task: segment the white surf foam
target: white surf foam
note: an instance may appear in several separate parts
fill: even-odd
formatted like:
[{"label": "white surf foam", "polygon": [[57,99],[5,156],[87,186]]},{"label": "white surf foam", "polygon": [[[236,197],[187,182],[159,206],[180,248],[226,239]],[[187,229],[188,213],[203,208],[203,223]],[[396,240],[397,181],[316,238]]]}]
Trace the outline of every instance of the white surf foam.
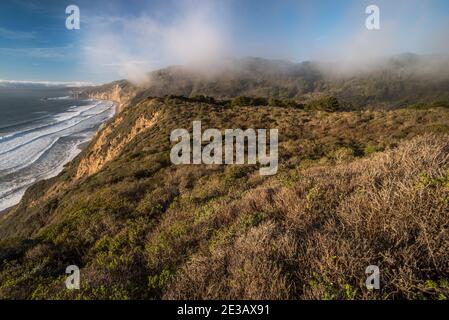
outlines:
[{"label": "white surf foam", "polygon": [[116,112],[113,103],[106,101],[97,101],[93,100],[94,104],[79,107],[75,106],[62,114],[56,115],[54,125],[43,125],[30,132],[15,133],[15,137],[5,141],[0,140],[0,211],[12,206],[18,203],[29,186],[39,180],[50,178],[60,173],[66,163],[70,161],[79,154],[81,145],[91,139],[94,133],[93,129],[111,117]]},{"label": "white surf foam", "polygon": [[46,100],[54,101],[57,100],[55,101],[62,100],[67,100],[71,99],[71,96],[63,96],[61,97],[55,97],[47,98]]},{"label": "white surf foam", "polygon": [[81,115],[86,112],[97,107],[101,102],[85,106],[79,106],[81,107],[75,106],[69,108],[70,112],[66,112],[53,116],[49,121],[42,125],[39,125],[27,128],[26,129],[9,134],[0,137],[0,152],[1,154],[2,147],[1,143],[16,137],[32,132],[42,129],[54,127],[59,123],[70,120],[76,117]]},{"label": "white surf foam", "polygon": [[[112,105],[100,105],[98,104],[94,106],[86,108],[73,112],[70,116],[66,113],[58,118],[57,118],[55,123],[38,127],[34,129],[16,133],[7,139],[3,138],[0,142],[0,157],[23,146],[27,145],[39,139],[41,139],[51,135],[58,134],[64,135],[67,130],[76,126],[79,124],[88,120],[94,116],[99,115],[112,108]],[[88,113],[83,113],[88,111],[92,111]],[[2,168],[0,164],[0,171]],[[95,111],[91,110],[95,108]]]}]

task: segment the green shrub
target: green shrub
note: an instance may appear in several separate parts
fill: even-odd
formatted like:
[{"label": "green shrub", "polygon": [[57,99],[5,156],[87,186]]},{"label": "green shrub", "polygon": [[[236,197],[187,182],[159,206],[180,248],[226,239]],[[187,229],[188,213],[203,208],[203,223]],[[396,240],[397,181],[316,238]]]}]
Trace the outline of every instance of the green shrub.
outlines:
[{"label": "green shrub", "polygon": [[323,111],[334,112],[339,110],[340,108],[340,104],[337,98],[330,96],[331,97],[326,97],[313,100],[307,103],[305,107],[305,110],[310,111]]}]

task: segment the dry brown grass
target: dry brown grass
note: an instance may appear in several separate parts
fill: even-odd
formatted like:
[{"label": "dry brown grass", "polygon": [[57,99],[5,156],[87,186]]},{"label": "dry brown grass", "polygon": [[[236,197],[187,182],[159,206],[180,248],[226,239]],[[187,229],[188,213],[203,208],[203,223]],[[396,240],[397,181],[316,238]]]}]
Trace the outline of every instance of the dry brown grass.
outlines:
[{"label": "dry brown grass", "polygon": [[291,234],[281,232],[281,228],[273,222],[266,222],[237,237],[233,243],[223,248],[218,248],[212,252],[210,256],[201,255],[195,256],[188,263],[184,271],[176,279],[174,285],[170,287],[164,298],[172,299],[184,298],[197,299],[288,299],[291,285],[284,268],[284,264],[294,257],[296,253],[296,245]]},{"label": "dry brown grass", "polygon": [[[232,203],[226,211],[233,210],[236,221],[247,215],[263,213],[263,221],[246,229],[245,233],[233,235],[216,250],[208,249],[194,255],[169,286],[164,298],[229,299],[312,299],[333,298],[347,299],[448,297],[449,255],[449,187],[448,180],[449,158],[449,136],[425,135],[404,143],[398,149],[374,155],[370,158],[334,167],[318,167],[299,172],[297,180],[292,187],[279,186],[279,182],[275,178],[267,185],[250,192],[243,198]],[[368,265],[380,266],[382,288],[378,293],[365,289],[365,270]]]}]

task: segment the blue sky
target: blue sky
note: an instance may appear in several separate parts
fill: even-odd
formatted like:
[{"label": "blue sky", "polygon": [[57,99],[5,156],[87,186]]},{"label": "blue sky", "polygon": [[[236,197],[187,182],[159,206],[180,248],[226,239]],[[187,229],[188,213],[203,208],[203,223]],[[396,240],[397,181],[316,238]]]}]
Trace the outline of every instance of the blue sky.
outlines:
[{"label": "blue sky", "polygon": [[[139,0],[110,1],[92,0],[87,1],[35,0],[1,0],[0,5],[0,79],[18,80],[75,81],[105,82],[121,78],[139,78],[143,72],[174,64],[182,64],[207,60],[211,58],[257,56],[274,59],[285,59],[294,61],[370,57],[406,52],[427,53],[448,53],[449,0],[367,0],[317,0],[313,1],[223,0],[147,1]],[[381,31],[366,31],[365,26],[365,7],[371,4],[379,5],[381,15]],[[81,13],[81,30],[67,30],[65,26],[65,8],[71,4],[79,5]]]}]

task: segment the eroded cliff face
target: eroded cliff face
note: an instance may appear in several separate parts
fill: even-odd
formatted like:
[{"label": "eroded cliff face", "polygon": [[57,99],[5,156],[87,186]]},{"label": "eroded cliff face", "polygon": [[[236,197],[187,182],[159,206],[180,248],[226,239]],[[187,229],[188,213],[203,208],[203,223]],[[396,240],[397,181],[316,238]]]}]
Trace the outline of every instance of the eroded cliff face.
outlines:
[{"label": "eroded cliff face", "polygon": [[113,88],[108,88],[105,90],[96,91],[92,91],[87,93],[88,97],[92,99],[105,100],[114,101],[117,105],[117,112],[121,112],[127,105],[130,100],[135,96],[135,91],[131,90],[127,90],[123,88],[120,85],[116,84],[111,87]]},{"label": "eroded cliff face", "polygon": [[[55,180],[45,186],[43,193],[33,199],[21,201],[29,208],[35,207],[44,202],[68,190],[72,187],[81,179],[93,175],[99,171],[110,161],[118,157],[127,145],[138,136],[144,133],[155,125],[159,118],[160,114],[158,111],[139,115],[133,120],[129,119],[135,112],[131,111],[129,112],[117,113],[115,117],[97,132],[91,143],[87,148],[80,156],[79,162],[75,161],[71,162],[67,166],[71,176],[69,180],[55,178]],[[109,94],[105,92],[97,95],[96,99],[107,99],[111,100],[115,98],[122,99],[122,105],[128,101],[127,98],[120,94],[119,87]],[[14,207],[9,210],[11,215],[18,207]],[[120,101],[114,100],[118,103]]]},{"label": "eroded cliff face", "polygon": [[82,158],[77,168],[75,178],[78,179],[87,176],[89,176],[97,172],[108,162],[112,160],[121,153],[128,143],[132,141],[137,135],[141,134],[152,127],[158,119],[159,113],[155,112],[149,119],[144,116],[139,116],[127,134],[119,134],[113,137],[113,131],[123,121],[123,117],[119,115],[112,123],[99,132],[95,142],[89,149],[89,154]]}]

